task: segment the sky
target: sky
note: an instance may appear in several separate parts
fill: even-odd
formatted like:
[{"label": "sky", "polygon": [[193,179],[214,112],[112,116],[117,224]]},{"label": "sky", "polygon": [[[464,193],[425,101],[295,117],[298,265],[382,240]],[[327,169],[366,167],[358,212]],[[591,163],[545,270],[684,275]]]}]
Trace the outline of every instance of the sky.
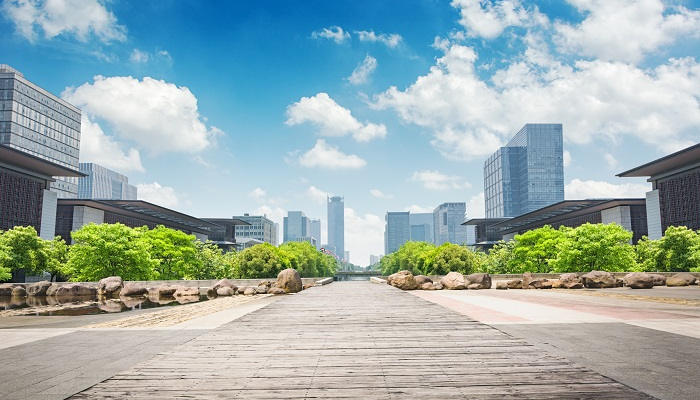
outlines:
[{"label": "sky", "polygon": [[139,189],[139,198],[200,217],[227,217],[244,213],[263,214],[280,223],[287,210],[299,210],[322,221],[323,243],[326,239],[326,194],[345,197],[345,246],[355,264],[368,265],[369,255],[383,253],[384,214],[389,211],[431,212],[439,203],[465,201],[469,218],[483,216],[483,160],[528,123],[563,123],[566,198],[641,197],[651,187],[642,179],[616,178],[616,174],[700,141],[700,5],[698,1],[625,0],[509,1],[468,0],[336,1],[268,1],[246,2],[182,0],[143,1],[105,0],[0,0],[0,63],[9,64],[33,82],[83,109],[80,162],[95,162],[126,174]]}]

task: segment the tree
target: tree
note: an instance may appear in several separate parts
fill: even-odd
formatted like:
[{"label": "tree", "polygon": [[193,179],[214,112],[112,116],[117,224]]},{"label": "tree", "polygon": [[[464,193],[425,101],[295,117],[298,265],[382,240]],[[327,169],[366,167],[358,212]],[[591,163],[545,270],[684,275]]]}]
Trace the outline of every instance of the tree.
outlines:
[{"label": "tree", "polygon": [[279,247],[280,252],[284,254],[289,261],[290,267],[296,269],[302,277],[316,277],[320,276],[321,258],[321,254],[314,246],[307,242],[287,242]]},{"label": "tree", "polygon": [[380,261],[380,269],[383,275],[387,276],[399,271],[399,263],[398,256],[396,252],[385,255]]},{"label": "tree", "polygon": [[587,272],[593,270],[603,270],[612,272],[621,271],[636,270],[634,247],[629,243],[632,238],[632,233],[626,230],[619,225],[613,223],[609,224],[594,224],[586,223],[575,228],[564,230],[566,237],[557,244],[558,255],[556,259],[551,261],[552,272]]},{"label": "tree", "polygon": [[540,273],[545,273],[550,272],[550,262],[556,258],[558,254],[558,247],[562,241],[566,239],[564,229],[557,230],[548,225],[525,232],[514,237],[514,244],[512,248],[512,258],[509,260],[511,273],[521,273],[525,272]]},{"label": "tree", "polygon": [[696,232],[684,226],[671,226],[667,228],[663,237],[655,243],[656,252],[651,254],[655,257],[655,264],[656,270],[661,271],[673,272],[680,271],[689,271],[700,267],[700,262],[697,252],[700,247],[700,235]]},{"label": "tree", "polygon": [[407,270],[412,271],[413,274],[429,274],[431,261],[433,259],[436,248],[433,244],[425,242],[414,241],[410,241],[401,246],[401,248],[396,252],[398,263],[398,270]]},{"label": "tree", "polygon": [[222,250],[213,243],[209,242],[204,243],[200,241],[195,241],[196,253],[196,258],[191,267],[187,271],[186,279],[216,279],[229,278],[234,275],[234,270],[235,252],[231,252],[224,254]]},{"label": "tree", "polygon": [[162,226],[158,226],[150,230],[144,230],[141,237],[148,243],[150,257],[157,261],[156,271],[157,275],[154,279],[171,280],[177,280],[194,274],[192,269],[196,269],[199,265],[197,254],[198,249],[195,243],[196,239],[194,235],[187,234],[181,231]]},{"label": "tree", "polygon": [[513,250],[516,241],[512,240],[507,242],[501,241],[494,245],[485,257],[482,256],[481,271],[492,274],[512,274],[514,269],[518,268],[514,266],[513,259]]},{"label": "tree", "polygon": [[272,278],[277,276],[280,271],[290,267],[290,261],[280,249],[268,243],[263,243],[251,247],[240,252],[236,258],[235,271],[235,277],[242,279],[265,278]]},{"label": "tree", "polygon": [[118,275],[127,280],[150,280],[156,275],[155,268],[158,262],[150,256],[148,242],[142,238],[144,229],[133,229],[117,222],[116,224],[87,224],[72,233],[73,243],[68,252],[68,261],[65,270],[71,281],[96,281],[105,277]]},{"label": "tree", "polygon": [[[9,250],[1,240],[0,243],[0,282],[8,280],[12,277],[10,267],[5,267],[6,263],[8,263],[10,259]],[[2,233],[0,230],[0,236]]]},{"label": "tree", "polygon": [[50,280],[52,281],[60,276],[63,276],[66,269],[66,265],[68,260],[68,246],[63,238],[56,236],[53,240],[44,242],[47,259],[46,266],[46,271],[51,274]]},{"label": "tree", "polygon": [[434,256],[429,263],[428,270],[430,275],[444,275],[452,271],[459,272],[463,274],[470,274],[479,269],[478,260],[472,251],[463,246],[450,243],[445,243],[434,250]]},{"label": "tree", "polygon": [[46,267],[47,257],[45,252],[43,240],[39,238],[34,227],[30,226],[17,226],[0,234],[0,244],[4,249],[5,256],[0,259],[0,267],[7,270],[14,271],[23,270],[28,274],[38,274],[44,271]]}]

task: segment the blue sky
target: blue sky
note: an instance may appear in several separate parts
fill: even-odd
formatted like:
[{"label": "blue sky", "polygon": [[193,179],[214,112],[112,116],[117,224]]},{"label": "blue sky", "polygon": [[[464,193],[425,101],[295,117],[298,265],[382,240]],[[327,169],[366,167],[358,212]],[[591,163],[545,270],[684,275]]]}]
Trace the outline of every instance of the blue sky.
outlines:
[{"label": "blue sky", "polygon": [[127,174],[145,199],[199,216],[216,217],[265,212],[278,222],[287,210],[304,210],[308,216],[322,219],[325,240],[325,193],[346,196],[346,246],[354,263],[367,265],[370,254],[381,254],[383,247],[383,215],[388,210],[430,210],[445,201],[467,201],[469,217],[483,215],[482,160],[527,122],[559,122],[564,123],[566,198],[641,196],[648,187],[644,181],[615,178],[614,174],[696,142],[700,137],[700,68],[698,64],[700,21],[698,2],[649,0],[489,1],[281,1],[251,2],[47,0],[35,1],[3,0],[0,21],[0,62],[12,65],[32,81],[84,109],[80,160],[97,162]]}]

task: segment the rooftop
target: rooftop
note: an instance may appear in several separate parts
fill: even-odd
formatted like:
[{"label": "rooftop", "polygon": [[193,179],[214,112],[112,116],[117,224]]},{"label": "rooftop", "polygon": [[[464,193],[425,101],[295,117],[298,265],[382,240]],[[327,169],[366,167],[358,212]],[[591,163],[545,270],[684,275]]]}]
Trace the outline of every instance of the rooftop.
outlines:
[{"label": "rooftop", "polygon": [[0,161],[20,168],[29,171],[50,177],[53,176],[58,176],[81,177],[86,175],[76,170],[52,162],[6,145],[0,144]]},{"label": "rooftop", "polygon": [[700,143],[699,143],[642,165],[616,175],[619,177],[651,177],[684,167],[690,165],[700,163]]}]

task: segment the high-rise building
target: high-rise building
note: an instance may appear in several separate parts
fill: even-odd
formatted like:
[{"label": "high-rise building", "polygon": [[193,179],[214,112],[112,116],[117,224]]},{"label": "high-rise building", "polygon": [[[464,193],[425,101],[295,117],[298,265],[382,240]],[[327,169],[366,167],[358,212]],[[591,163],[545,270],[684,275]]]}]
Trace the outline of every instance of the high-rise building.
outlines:
[{"label": "high-rise building", "polygon": [[347,249],[344,253],[344,257],[343,261],[348,262],[349,264],[350,260],[350,251],[347,251]]},{"label": "high-rise building", "polygon": [[454,202],[452,203],[444,203],[435,208],[433,212],[434,238],[434,243],[439,246],[447,242],[457,244],[465,244],[467,240],[466,226],[460,225],[464,222],[466,215],[466,203],[462,202]]},{"label": "high-rise building", "polygon": [[432,243],[433,241],[433,213],[410,213],[409,217],[410,227],[410,240],[415,241],[422,241]]},{"label": "high-rise building", "polygon": [[246,213],[242,216],[234,216],[231,218],[245,221],[251,225],[239,225],[235,226],[235,238],[236,242],[248,239],[254,239],[277,246],[278,244],[278,225],[265,216],[252,216]]},{"label": "high-rise building", "polygon": [[486,218],[512,217],[524,214],[564,200],[563,147],[562,124],[526,124],[511,140],[506,146],[499,149],[484,162],[484,189]]},{"label": "high-rise building", "polygon": [[396,251],[405,243],[411,239],[410,222],[409,211],[404,212],[387,212],[385,218],[385,254],[389,254]]},{"label": "high-rise building", "polygon": [[299,241],[298,239],[311,237],[310,221],[302,211],[289,211],[283,222],[284,227],[283,238],[283,242]]},{"label": "high-rise building", "polygon": [[335,253],[338,257],[343,258],[345,250],[344,243],[344,201],[343,197],[338,196],[334,196],[327,199],[328,241],[328,245],[335,249]]},{"label": "high-rise building", "polygon": [[317,249],[320,248],[321,242],[321,223],[320,219],[316,219],[314,220],[310,220],[310,234],[316,241],[316,245]]},{"label": "high-rise building", "polygon": [[370,261],[369,265],[374,265],[380,262],[381,258],[381,256],[379,255],[370,255]]},{"label": "high-rise building", "polygon": [[80,171],[87,175],[78,179],[78,198],[85,199],[137,200],[137,187],[128,183],[128,177],[100,165],[92,163],[79,163]]}]

